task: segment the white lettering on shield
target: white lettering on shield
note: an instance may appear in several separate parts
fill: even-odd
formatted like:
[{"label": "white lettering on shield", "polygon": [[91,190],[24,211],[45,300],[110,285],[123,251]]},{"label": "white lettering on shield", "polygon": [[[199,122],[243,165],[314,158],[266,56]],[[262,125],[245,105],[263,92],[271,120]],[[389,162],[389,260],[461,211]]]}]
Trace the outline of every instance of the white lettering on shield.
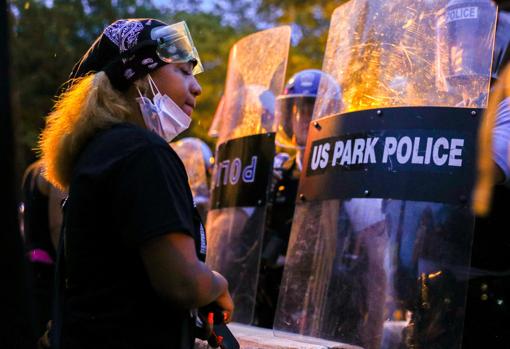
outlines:
[{"label": "white lettering on shield", "polygon": [[447,11],[446,19],[446,23],[449,23],[455,21],[469,19],[477,19],[478,17],[478,7],[464,7],[462,8],[458,8]]},{"label": "white lettering on shield", "polygon": [[[358,138],[333,141],[312,145],[309,169],[313,171],[322,170],[328,167],[344,167],[353,165],[374,164],[380,163],[384,164],[388,163],[404,165],[422,165],[462,167],[463,163],[464,139],[458,138],[436,137],[419,137],[403,136],[399,138],[389,136],[384,138],[376,137]],[[380,140],[382,145],[375,149]]]},{"label": "white lettering on shield", "polygon": [[382,159],[382,163],[387,163],[391,157],[395,157],[398,163],[403,164],[432,164],[438,166],[442,166],[446,165],[454,167],[462,167],[462,156],[464,144],[464,139],[460,139],[454,138],[450,140],[444,137],[440,137],[436,139],[428,136],[424,150],[420,145],[422,141],[421,137],[414,137],[414,141],[409,137],[405,136],[398,140],[394,137],[386,137]]},{"label": "white lettering on shield", "polygon": [[256,173],[257,162],[258,158],[257,156],[252,156],[251,163],[243,167],[242,162],[240,158],[235,158],[232,160],[225,160],[219,163],[218,164],[213,182],[214,187],[225,186],[229,184],[234,185],[238,184],[240,179],[245,183],[252,183],[255,181]]}]

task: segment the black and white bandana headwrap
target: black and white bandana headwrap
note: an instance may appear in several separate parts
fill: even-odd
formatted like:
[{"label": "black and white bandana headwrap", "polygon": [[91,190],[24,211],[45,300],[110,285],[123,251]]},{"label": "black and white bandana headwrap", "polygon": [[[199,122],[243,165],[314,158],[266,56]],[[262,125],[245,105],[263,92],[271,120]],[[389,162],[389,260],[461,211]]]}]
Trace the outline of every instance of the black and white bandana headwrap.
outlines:
[{"label": "black and white bandana headwrap", "polygon": [[74,67],[70,77],[72,79],[80,78],[91,72],[105,71],[115,89],[122,91],[128,89],[132,82],[167,63],[161,60],[156,53],[157,41],[151,39],[151,30],[160,26],[168,26],[164,22],[154,19],[121,19],[109,25],[97,39]]}]

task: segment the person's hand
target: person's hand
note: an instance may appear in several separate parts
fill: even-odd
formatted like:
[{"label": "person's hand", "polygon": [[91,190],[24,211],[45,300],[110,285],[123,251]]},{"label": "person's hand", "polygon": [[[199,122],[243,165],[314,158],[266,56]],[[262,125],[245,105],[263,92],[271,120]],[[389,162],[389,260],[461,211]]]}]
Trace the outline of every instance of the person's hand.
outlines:
[{"label": "person's hand", "polygon": [[232,319],[233,314],[234,310],[235,307],[231,296],[228,290],[228,283],[224,277],[220,274],[214,271],[213,271],[216,276],[217,277],[222,279],[225,280],[226,286],[224,291],[215,301],[215,302],[222,310],[224,315],[224,319],[225,323],[229,323]]},{"label": "person's hand", "polygon": [[44,334],[38,340],[37,345],[37,349],[49,349],[52,347],[51,346],[49,338],[49,332],[51,331],[52,321],[50,320],[47,324],[47,328]]},{"label": "person's hand", "polygon": [[234,310],[234,304],[228,289],[224,292],[224,293],[217,298],[215,302],[217,303],[219,307],[223,310],[225,324],[231,322]]}]

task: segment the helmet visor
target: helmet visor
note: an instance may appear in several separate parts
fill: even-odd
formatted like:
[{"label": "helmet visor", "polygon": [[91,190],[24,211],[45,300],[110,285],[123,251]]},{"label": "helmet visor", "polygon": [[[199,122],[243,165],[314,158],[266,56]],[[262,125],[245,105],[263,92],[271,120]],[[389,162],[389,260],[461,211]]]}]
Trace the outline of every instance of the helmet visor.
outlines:
[{"label": "helmet visor", "polygon": [[158,46],[156,50],[157,54],[161,60],[167,63],[184,63],[193,62],[193,74],[195,75],[204,71],[202,64],[188,28],[185,22],[183,21],[171,25],[154,28],[151,34],[152,39],[158,41]]},{"label": "helmet visor", "polygon": [[316,98],[315,96],[297,95],[289,95],[287,96],[278,97],[276,104],[276,115],[278,122],[278,129],[276,137],[276,141],[280,146],[288,148],[300,148],[305,147],[309,124],[311,122]]}]

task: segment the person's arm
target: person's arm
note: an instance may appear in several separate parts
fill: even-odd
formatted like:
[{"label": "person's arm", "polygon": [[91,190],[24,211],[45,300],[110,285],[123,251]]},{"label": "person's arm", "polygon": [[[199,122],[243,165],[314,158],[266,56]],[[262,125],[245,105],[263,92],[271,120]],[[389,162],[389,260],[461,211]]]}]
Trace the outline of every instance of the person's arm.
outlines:
[{"label": "person's arm", "polygon": [[494,176],[495,183],[509,185],[510,173],[510,126],[510,97],[507,97],[499,104],[492,136],[492,145],[493,153],[492,158],[495,165]]},{"label": "person's arm", "polygon": [[161,297],[173,304],[177,304],[183,308],[198,308],[209,304],[215,301],[226,313],[227,323],[231,319],[234,308],[232,300],[228,291],[228,283],[225,278],[218,273],[210,270],[208,266],[199,260],[196,254],[193,238],[186,234],[180,233],[171,233],[151,239],[141,246],[141,255],[152,286]]},{"label": "person's arm", "polygon": [[167,144],[144,147],[127,159],[120,171],[121,175],[115,182],[114,200],[118,206],[113,219],[118,222],[124,244],[139,251],[150,281],[155,291],[165,300],[175,306],[185,309],[199,308],[214,301],[231,316],[233,308],[232,301],[228,292],[228,283],[222,276],[212,271],[198,259],[195,242],[195,229],[193,215],[193,202],[184,167],[177,155]]},{"label": "person's arm", "polygon": [[61,204],[63,199],[67,195],[53,186],[50,186],[48,200],[48,214],[49,228],[50,236],[52,244],[56,251],[57,249],[60,235],[60,231],[62,223],[63,217]]}]

